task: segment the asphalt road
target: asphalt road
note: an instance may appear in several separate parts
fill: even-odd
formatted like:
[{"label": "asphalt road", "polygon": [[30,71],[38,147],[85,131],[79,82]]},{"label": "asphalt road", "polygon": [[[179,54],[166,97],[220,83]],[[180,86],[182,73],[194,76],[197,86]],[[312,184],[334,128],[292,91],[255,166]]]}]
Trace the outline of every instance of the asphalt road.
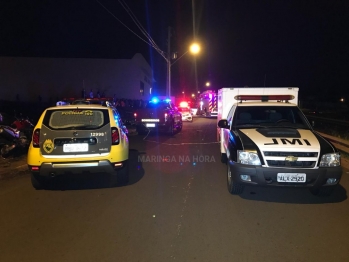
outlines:
[{"label": "asphalt road", "polygon": [[133,261],[165,262],[170,261],[212,261],[216,262],[235,261],[307,261],[348,261],[349,253],[349,204],[346,193],[349,188],[348,169],[344,169],[341,185],[332,197],[315,197],[305,189],[283,188],[247,188],[241,196],[230,195],[226,188],[226,166],[220,163],[219,148],[215,137],[216,119],[196,118],[193,123],[185,123],[183,131],[173,137],[151,135],[147,137],[135,136],[130,137],[131,182],[123,187],[107,188],[107,178],[102,175],[73,177],[58,179],[50,190],[37,191],[32,188],[27,171],[22,171],[22,175],[0,182],[0,262],[33,261],[67,262],[72,261]]}]

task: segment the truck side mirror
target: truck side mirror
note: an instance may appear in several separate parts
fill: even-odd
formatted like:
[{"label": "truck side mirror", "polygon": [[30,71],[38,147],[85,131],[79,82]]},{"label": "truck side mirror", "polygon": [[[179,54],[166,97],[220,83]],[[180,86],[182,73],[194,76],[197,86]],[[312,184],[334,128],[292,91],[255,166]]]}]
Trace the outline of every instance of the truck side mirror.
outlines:
[{"label": "truck side mirror", "polygon": [[230,127],[227,120],[226,119],[222,119],[218,121],[218,127],[222,128],[229,129]]}]

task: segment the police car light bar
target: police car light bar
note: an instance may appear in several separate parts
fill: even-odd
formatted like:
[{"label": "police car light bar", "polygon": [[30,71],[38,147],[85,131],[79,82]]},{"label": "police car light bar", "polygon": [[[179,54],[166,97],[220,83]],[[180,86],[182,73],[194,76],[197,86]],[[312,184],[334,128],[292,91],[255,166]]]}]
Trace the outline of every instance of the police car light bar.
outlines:
[{"label": "police car light bar", "polygon": [[179,107],[184,108],[188,107],[189,106],[188,103],[189,102],[183,101],[181,103],[180,101]]},{"label": "police car light bar", "polygon": [[279,101],[284,100],[288,101],[289,100],[293,100],[295,97],[292,95],[238,95],[234,97],[236,101],[237,100],[242,100],[257,101],[255,100],[262,101],[277,100]]}]

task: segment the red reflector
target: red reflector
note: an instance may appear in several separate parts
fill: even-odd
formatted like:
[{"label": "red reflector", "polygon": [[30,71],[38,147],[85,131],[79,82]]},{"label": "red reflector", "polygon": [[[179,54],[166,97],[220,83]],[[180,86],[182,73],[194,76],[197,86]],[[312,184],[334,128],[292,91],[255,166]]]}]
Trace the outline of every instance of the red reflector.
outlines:
[{"label": "red reflector", "polygon": [[181,102],[180,102],[179,106],[182,107],[188,107],[188,102],[183,101]]},{"label": "red reflector", "polygon": [[239,96],[235,96],[235,100],[259,100],[263,101],[276,100],[291,100],[295,98],[293,95],[237,95]]},{"label": "red reflector", "polygon": [[31,169],[33,171],[38,171],[39,169],[39,167],[37,166],[32,166]]}]

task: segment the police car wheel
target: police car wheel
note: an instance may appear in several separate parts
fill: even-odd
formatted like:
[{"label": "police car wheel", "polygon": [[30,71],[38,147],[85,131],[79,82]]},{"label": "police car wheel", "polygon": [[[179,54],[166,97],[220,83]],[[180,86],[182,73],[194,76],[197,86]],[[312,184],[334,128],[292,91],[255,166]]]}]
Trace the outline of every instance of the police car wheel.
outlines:
[{"label": "police car wheel", "polygon": [[244,186],[240,184],[233,181],[230,166],[228,162],[227,167],[227,184],[228,190],[231,194],[236,195],[243,193],[244,187]]},{"label": "police car wheel", "polygon": [[109,185],[110,188],[116,187],[118,183],[118,180],[117,173],[113,174],[110,174],[110,178]]},{"label": "police car wheel", "polygon": [[124,162],[124,166],[120,169],[116,170],[115,173],[111,174],[110,175],[109,187],[114,187],[127,184],[129,181],[129,165],[128,160]]},{"label": "police car wheel", "polygon": [[174,135],[175,131],[174,124],[173,121],[170,125],[168,132],[170,136],[171,134],[171,136]]},{"label": "police car wheel", "polygon": [[221,163],[222,163],[226,164],[227,162],[227,157],[226,153],[221,153]]},{"label": "police car wheel", "polygon": [[40,175],[32,173],[31,174],[31,180],[32,186],[37,190],[39,190],[44,189],[47,185],[47,181],[45,181],[45,178],[40,176]]},{"label": "police car wheel", "polygon": [[313,195],[318,196],[330,196],[333,192],[336,187],[337,186],[329,186],[325,187],[315,188],[310,188],[310,191]]},{"label": "police car wheel", "polygon": [[124,162],[124,167],[123,165],[122,169],[118,170],[117,173],[118,184],[127,184],[129,181],[129,165],[128,160]]}]

